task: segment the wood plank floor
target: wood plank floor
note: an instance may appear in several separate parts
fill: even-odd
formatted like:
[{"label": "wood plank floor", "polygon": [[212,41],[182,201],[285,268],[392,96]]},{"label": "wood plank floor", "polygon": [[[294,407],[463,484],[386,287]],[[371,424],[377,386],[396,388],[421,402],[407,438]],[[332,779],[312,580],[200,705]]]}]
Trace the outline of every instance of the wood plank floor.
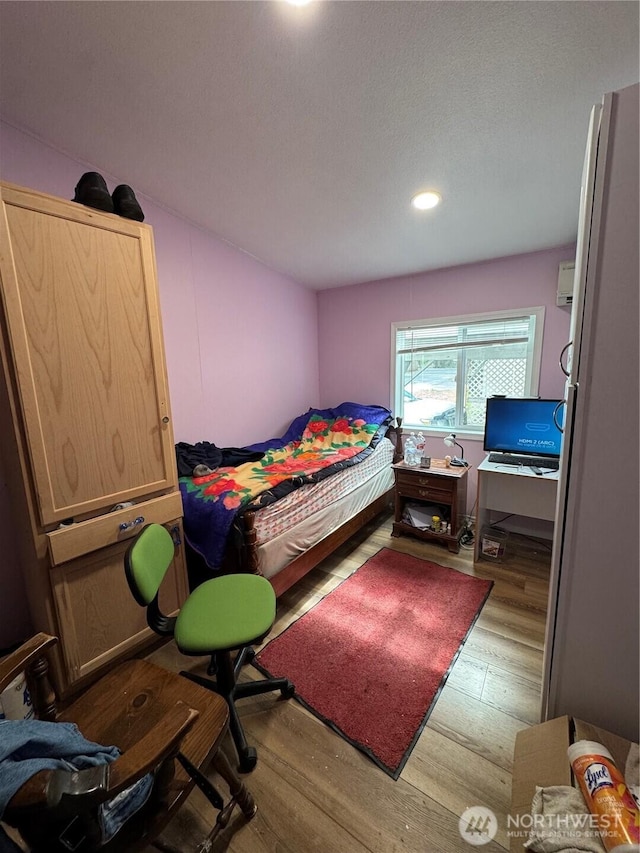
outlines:
[{"label": "wood plank floor", "polygon": [[[492,853],[508,850],[507,819],[510,803],[513,747],[517,732],[538,721],[550,550],[549,544],[511,535],[505,562],[473,562],[473,551],[462,549],[456,556],[440,545],[391,536],[391,517],[387,514],[371,523],[281,598],[271,639],[384,546],[494,580],[493,590],[462,651],[400,778],[396,782],[293,700],[281,701],[273,694],[242,700],[239,706],[248,739],[258,750],[258,767],[244,778],[258,805],[258,814],[247,824],[238,812],[211,849],[236,853],[436,853],[469,853],[473,848],[459,835],[459,816],[472,804],[492,808],[498,819],[498,831],[493,841],[477,849]],[[215,813],[197,789],[166,831],[164,839],[182,851],[195,851],[215,819]],[[183,658],[172,643],[154,651],[149,658],[169,668],[203,671],[205,662]],[[246,667],[247,677],[258,677],[253,667]],[[223,792],[225,786],[213,773],[211,777]],[[233,759],[233,746],[229,742],[226,752]]]}]

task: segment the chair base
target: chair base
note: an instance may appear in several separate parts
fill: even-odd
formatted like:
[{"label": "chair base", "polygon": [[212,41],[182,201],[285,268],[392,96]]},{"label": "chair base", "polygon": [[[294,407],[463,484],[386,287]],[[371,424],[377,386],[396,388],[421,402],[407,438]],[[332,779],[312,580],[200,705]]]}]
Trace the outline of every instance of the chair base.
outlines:
[{"label": "chair base", "polygon": [[257,761],[257,751],[247,744],[245,733],[235,706],[235,701],[248,697],[279,690],[283,698],[291,698],[295,692],[295,685],[286,678],[270,678],[257,681],[238,683],[237,676],[243,665],[255,658],[255,651],[250,647],[244,647],[238,654],[234,662],[229,651],[223,651],[212,654],[207,673],[216,674],[216,680],[183,670],[180,675],[220,695],[227,701],[230,715],[230,730],[238,756],[240,773],[249,773],[255,768]]}]

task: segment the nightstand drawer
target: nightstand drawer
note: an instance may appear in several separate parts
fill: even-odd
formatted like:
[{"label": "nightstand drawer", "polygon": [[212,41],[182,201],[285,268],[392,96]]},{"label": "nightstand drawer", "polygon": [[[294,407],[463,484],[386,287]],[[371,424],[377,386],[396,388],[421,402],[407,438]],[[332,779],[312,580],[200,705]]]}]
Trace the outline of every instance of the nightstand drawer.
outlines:
[{"label": "nightstand drawer", "polygon": [[414,489],[419,488],[433,490],[443,493],[450,497],[455,490],[456,484],[455,479],[432,474],[419,472],[411,473],[400,471],[396,471],[396,486],[404,492],[402,493],[407,493],[407,489]]},{"label": "nightstand drawer", "polygon": [[396,484],[396,493],[401,496],[421,500],[427,500],[436,503],[450,504],[452,499],[452,494],[451,490],[428,487],[421,487],[414,483],[411,484],[401,483]]}]

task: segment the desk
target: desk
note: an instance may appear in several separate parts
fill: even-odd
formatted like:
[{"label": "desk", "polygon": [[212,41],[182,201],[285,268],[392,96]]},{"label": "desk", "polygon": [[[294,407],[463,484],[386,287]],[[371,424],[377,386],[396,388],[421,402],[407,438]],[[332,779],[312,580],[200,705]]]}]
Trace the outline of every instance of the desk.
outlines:
[{"label": "desk", "polygon": [[555,513],[557,485],[559,477],[559,470],[538,475],[526,468],[488,462],[487,457],[478,467],[478,499],[475,531],[474,562],[481,557],[481,535],[483,526],[489,523],[490,510],[539,519],[554,521]]}]

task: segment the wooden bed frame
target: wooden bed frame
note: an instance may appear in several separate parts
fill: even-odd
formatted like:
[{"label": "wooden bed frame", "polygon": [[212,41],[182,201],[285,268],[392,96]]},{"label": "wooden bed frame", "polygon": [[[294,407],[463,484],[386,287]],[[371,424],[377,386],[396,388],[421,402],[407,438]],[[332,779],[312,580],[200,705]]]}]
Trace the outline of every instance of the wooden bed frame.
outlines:
[{"label": "wooden bed frame", "polygon": [[[281,595],[370,521],[390,506],[393,500],[395,489],[391,488],[354,516],[280,570],[270,580],[277,596]],[[243,526],[242,533],[242,543],[239,548],[242,571],[260,574],[255,531],[255,510],[243,513],[241,517]],[[402,439],[401,419],[397,418],[397,425],[390,426],[386,435],[393,441],[395,448],[393,463],[402,459]],[[233,570],[238,571],[236,550],[235,559],[236,565]]]},{"label": "wooden bed frame", "polygon": [[[282,594],[364,526],[371,520],[390,506],[392,502],[394,489],[390,489],[342,525],[280,570],[269,579],[278,597]],[[245,520],[244,541],[244,551],[247,560],[246,570],[259,575],[255,530],[253,528],[253,512],[244,513]]]}]

